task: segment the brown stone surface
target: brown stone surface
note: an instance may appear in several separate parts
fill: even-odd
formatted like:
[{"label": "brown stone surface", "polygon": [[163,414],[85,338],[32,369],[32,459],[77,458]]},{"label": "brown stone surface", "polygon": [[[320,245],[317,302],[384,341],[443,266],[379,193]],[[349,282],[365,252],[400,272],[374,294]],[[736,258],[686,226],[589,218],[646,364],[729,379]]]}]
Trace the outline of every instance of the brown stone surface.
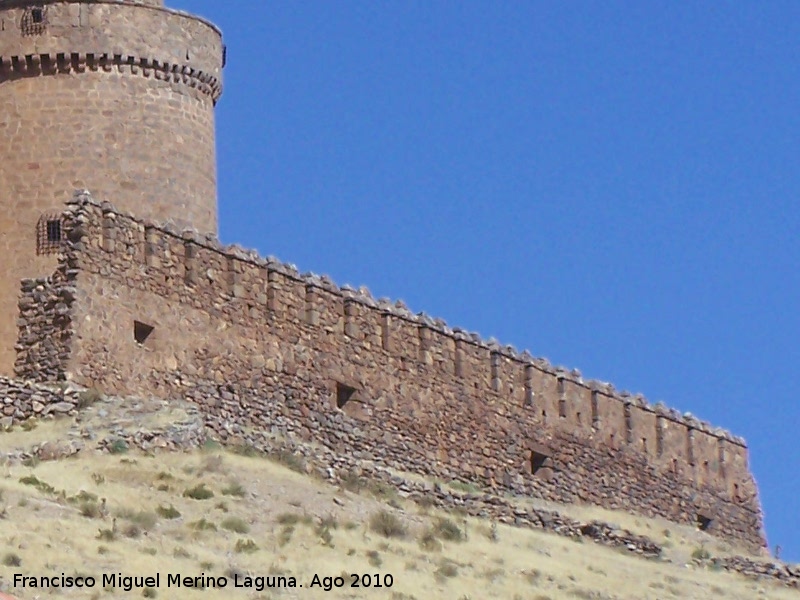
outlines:
[{"label": "brown stone surface", "polygon": [[[43,383],[70,380],[111,393],[193,401],[218,438],[266,446],[271,432],[315,449],[334,469],[372,464],[439,479],[469,482],[498,497],[509,493],[563,502],[584,502],[692,524],[700,517],[712,524],[710,532],[757,549],[765,545],[761,511],[743,440],[700,421],[561,368],[395,304],[296,269],[236,247],[224,248],[217,243],[213,106],[220,96],[223,47],[219,31],[203,20],[164,8],[159,0],[86,0],[73,2],[0,0],[0,183],[5,197],[0,217],[0,249],[5,263],[0,282],[0,371]],[[0,379],[3,420],[74,411],[75,399],[36,384]],[[62,255],[46,254],[59,242],[47,242],[47,219],[63,222]],[[90,187],[98,200],[113,200],[120,210],[80,193],[61,214],[69,189]],[[56,456],[65,449],[45,447],[44,454]]]},{"label": "brown stone surface", "polygon": [[[747,544],[753,550],[764,545],[761,511],[743,440],[698,420],[597,382],[584,382],[580,376],[421,315],[411,315],[406,308],[333,283],[236,247],[222,248],[211,238],[138,220],[79,195],[64,219],[70,243],[50,284],[24,282],[17,373],[23,377],[65,378],[115,394],[152,394],[166,398],[190,398],[200,406],[221,437],[234,437],[245,431],[280,431],[337,453],[444,480],[461,480],[489,489],[562,502],[585,502],[694,525],[699,514],[713,518],[711,533]],[[154,327],[147,340],[135,340],[135,322]],[[56,335],[51,317],[58,305],[63,325]],[[537,472],[533,453],[547,454],[547,464]],[[54,337],[64,342],[45,346],[41,337]],[[58,301],[66,288],[69,302]]]},{"label": "brown stone surface", "polygon": [[[161,2],[30,2],[0,1],[0,187],[3,191],[3,205],[0,214],[0,251],[4,262],[0,288],[0,373],[12,374],[14,322],[20,279],[48,275],[56,266],[52,255],[37,256],[36,227],[42,214],[60,211],[74,189],[90,187],[98,198],[106,198],[143,217],[190,223],[204,231],[217,232],[214,104],[221,94],[222,44],[220,32],[203,20],[163,8]],[[32,6],[43,8],[43,23],[31,24]]]}]

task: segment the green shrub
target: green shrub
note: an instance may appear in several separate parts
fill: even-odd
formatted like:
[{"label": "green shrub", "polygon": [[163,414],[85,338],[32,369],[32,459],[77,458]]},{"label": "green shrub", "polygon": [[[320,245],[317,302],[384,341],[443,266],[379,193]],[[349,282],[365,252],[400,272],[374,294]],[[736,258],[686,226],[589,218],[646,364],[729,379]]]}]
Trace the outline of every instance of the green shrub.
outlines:
[{"label": "green shrub", "polygon": [[235,552],[240,553],[253,553],[257,551],[258,547],[254,541],[250,539],[245,540],[239,539],[235,546]]},{"label": "green shrub", "polygon": [[407,534],[407,529],[401,520],[393,514],[386,511],[380,511],[372,515],[370,522],[370,529],[375,532],[387,538],[404,538]]},{"label": "green shrub", "polygon": [[221,525],[223,529],[237,533],[243,534],[248,533],[250,528],[248,524],[242,519],[238,517],[228,517],[222,521]]},{"label": "green shrub", "polygon": [[438,551],[442,549],[442,545],[436,536],[436,532],[432,529],[427,529],[420,538],[419,543],[420,547],[425,550],[430,551]]},{"label": "green shrub", "polygon": [[7,553],[3,559],[3,565],[9,567],[17,567],[21,566],[22,560],[17,554],[11,553]]},{"label": "green shrub", "polygon": [[214,497],[214,492],[206,488],[204,482],[194,487],[188,489],[184,491],[183,496],[186,497],[197,500],[206,500]]},{"label": "green shrub", "polygon": [[295,525],[299,523],[310,525],[313,520],[308,514],[300,515],[296,513],[281,513],[276,519],[277,523],[283,525]]},{"label": "green shrub", "polygon": [[703,547],[694,550],[691,555],[693,559],[700,560],[708,560],[711,556],[709,552]]},{"label": "green shrub", "polygon": [[221,490],[222,494],[230,496],[243,497],[246,495],[246,490],[240,483],[236,482],[231,482],[230,484]]},{"label": "green shrub", "polygon": [[108,450],[110,454],[123,454],[129,451],[128,445],[126,441],[121,439],[117,439],[109,446]]},{"label": "green shrub", "polygon": [[372,550],[367,552],[368,561],[370,565],[376,568],[382,566],[383,562],[378,551]]},{"label": "green shrub", "polygon": [[179,518],[182,514],[172,505],[167,506],[159,506],[156,510],[159,516],[170,520]]},{"label": "green shrub", "polygon": [[34,475],[31,475],[20,478],[20,483],[32,486],[44,493],[55,494],[56,490],[50,485],[40,480]]},{"label": "green shrub", "polygon": [[437,580],[442,581],[448,578],[455,577],[458,573],[458,569],[456,564],[448,560],[443,560],[434,574]]},{"label": "green shrub", "polygon": [[200,531],[216,531],[217,527],[214,523],[209,521],[204,518],[202,518],[199,520],[189,524],[190,528]]},{"label": "green shrub", "polygon": [[84,517],[89,518],[99,518],[101,514],[100,508],[96,502],[86,501],[80,504],[79,510],[80,514]]},{"label": "green shrub", "polygon": [[158,518],[155,513],[146,511],[139,511],[121,510],[118,515],[121,518],[143,529],[147,530],[151,529],[156,525]]},{"label": "green shrub", "polygon": [[434,531],[439,538],[446,541],[457,542],[462,542],[465,538],[464,534],[460,527],[453,521],[446,518],[439,518],[435,524]]},{"label": "green shrub", "polygon": [[305,473],[306,464],[303,458],[289,451],[283,450],[270,452],[269,457],[273,460],[279,463],[293,471],[303,474]]}]

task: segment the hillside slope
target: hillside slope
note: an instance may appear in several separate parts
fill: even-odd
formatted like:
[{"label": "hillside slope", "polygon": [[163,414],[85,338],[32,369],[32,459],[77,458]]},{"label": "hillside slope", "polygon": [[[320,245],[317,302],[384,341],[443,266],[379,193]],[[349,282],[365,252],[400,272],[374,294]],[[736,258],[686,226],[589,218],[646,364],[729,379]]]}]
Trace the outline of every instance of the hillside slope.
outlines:
[{"label": "hillside slope", "polygon": [[[123,444],[112,445],[110,453],[87,448],[75,456],[46,462],[6,463],[0,477],[0,587],[26,600],[53,596],[53,590],[12,587],[14,576],[91,576],[97,580],[94,588],[57,590],[62,598],[123,598],[154,597],[176,599],[231,597],[261,599],[361,598],[422,599],[426,598],[552,600],[575,598],[605,600],[718,598],[749,600],[754,598],[799,599],[800,592],[766,580],[758,581],[702,566],[692,558],[704,553],[719,555],[736,551],[699,532],[667,523],[583,507],[559,507],[559,511],[581,519],[601,518],[657,541],[665,548],[661,558],[646,559],[624,548],[610,548],[588,541],[476,519],[411,502],[384,485],[354,478],[337,487],[306,474],[290,454],[275,460],[225,451],[211,444],[199,451],[146,453],[128,451]],[[67,419],[0,435],[0,452],[9,455],[12,448],[39,447],[46,440],[100,439],[103,434],[86,435],[87,416],[78,424]],[[177,586],[170,576],[226,578],[226,591]],[[130,581],[147,585],[125,591],[122,576],[153,576],[160,574],[159,582]],[[188,417],[166,411],[159,417],[163,423]],[[117,575],[116,589],[103,585],[103,576]],[[268,584],[291,583],[304,587],[269,588]],[[108,413],[95,413],[98,428]],[[105,424],[119,430],[120,422]],[[337,582],[344,586],[324,590]]]}]

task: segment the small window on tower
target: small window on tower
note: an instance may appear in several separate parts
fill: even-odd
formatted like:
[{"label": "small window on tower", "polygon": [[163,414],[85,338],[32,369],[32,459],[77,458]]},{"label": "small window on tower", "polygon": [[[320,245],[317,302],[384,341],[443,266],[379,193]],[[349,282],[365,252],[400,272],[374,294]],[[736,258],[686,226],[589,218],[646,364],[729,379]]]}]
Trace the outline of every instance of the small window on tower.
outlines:
[{"label": "small window on tower", "polygon": [[37,254],[42,255],[57,253],[61,247],[64,238],[63,223],[60,215],[43,215],[39,220],[37,227]]},{"label": "small window on tower", "polygon": [[47,241],[57,243],[61,241],[62,234],[61,229],[61,224],[60,220],[47,220]]},{"label": "small window on tower", "polygon": [[35,6],[27,9],[24,13],[22,17],[21,27],[23,36],[32,36],[39,35],[45,32],[46,28],[46,12],[44,6]]}]

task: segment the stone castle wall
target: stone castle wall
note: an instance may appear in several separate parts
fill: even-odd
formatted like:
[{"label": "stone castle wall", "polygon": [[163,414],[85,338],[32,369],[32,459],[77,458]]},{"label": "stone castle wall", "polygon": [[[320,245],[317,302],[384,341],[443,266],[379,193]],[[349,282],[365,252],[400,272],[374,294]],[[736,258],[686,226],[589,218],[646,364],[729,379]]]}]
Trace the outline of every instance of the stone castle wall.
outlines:
[{"label": "stone castle wall", "polygon": [[91,187],[99,198],[112,198],[119,206],[147,218],[185,220],[205,231],[217,231],[214,104],[220,96],[223,49],[220,31],[203,20],[162,8],[159,2],[140,4],[105,1],[83,2],[32,2],[0,1],[0,189],[4,190],[0,217],[0,248],[5,267],[0,277],[0,374],[10,375],[13,367],[14,318],[20,279],[45,276],[55,268],[55,257],[41,249],[42,218],[61,211],[71,189]]},{"label": "stone castle wall", "polygon": [[[699,517],[711,519],[709,531],[755,548],[764,544],[760,507],[743,440],[697,420],[579,376],[422,315],[412,315],[405,307],[347,288],[235,247],[222,249],[212,238],[158,226],[97,205],[84,196],[77,199],[64,219],[71,240],[54,281],[66,282],[71,303],[58,302],[59,290],[27,291],[20,306],[34,316],[54,308],[33,309],[37,303],[61,304],[67,342],[43,352],[35,331],[53,331],[21,320],[17,373],[33,379],[56,363],[63,371],[55,375],[114,394],[142,394],[195,399],[221,432],[281,430],[361,460],[374,460],[398,469],[561,502],[584,502],[694,524]],[[25,291],[43,287],[26,281]]]}]

